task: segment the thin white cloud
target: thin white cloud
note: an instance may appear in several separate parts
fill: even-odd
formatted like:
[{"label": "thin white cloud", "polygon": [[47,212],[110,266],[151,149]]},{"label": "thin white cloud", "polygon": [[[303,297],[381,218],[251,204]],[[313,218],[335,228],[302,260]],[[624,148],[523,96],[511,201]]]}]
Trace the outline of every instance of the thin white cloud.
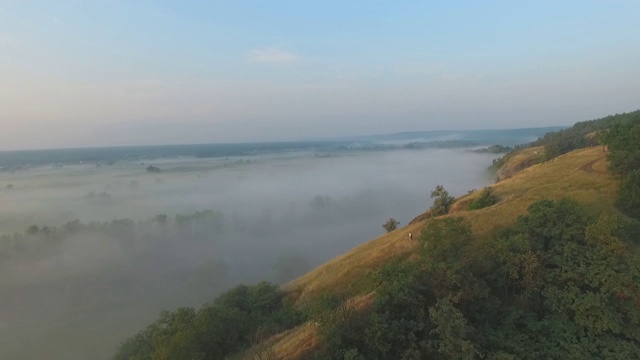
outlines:
[{"label": "thin white cloud", "polygon": [[255,49],[250,52],[248,56],[248,62],[253,63],[289,63],[294,62],[298,60],[298,56],[292,52],[276,47],[266,47],[268,48]]}]

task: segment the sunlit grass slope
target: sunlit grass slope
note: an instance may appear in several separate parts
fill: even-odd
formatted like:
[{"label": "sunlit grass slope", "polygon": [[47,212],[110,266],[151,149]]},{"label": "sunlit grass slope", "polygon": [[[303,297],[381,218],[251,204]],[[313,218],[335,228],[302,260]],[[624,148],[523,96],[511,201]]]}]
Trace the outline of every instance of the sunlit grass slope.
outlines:
[{"label": "sunlit grass slope", "polygon": [[[469,212],[461,210],[461,206],[454,206],[453,214],[457,216],[463,216],[469,219],[477,236],[481,237],[488,234],[494,229],[506,226],[514,222],[518,216],[524,214],[528,206],[537,201],[544,199],[559,199],[565,197],[571,198],[582,204],[593,213],[598,213],[604,210],[614,211],[614,200],[617,183],[607,171],[606,153],[599,147],[594,147],[574,151],[556,158],[548,162],[534,165],[523,170],[510,178],[501,181],[493,185],[494,192],[499,198],[499,204],[483,209]],[[472,194],[458,199],[457,203],[464,203],[477,194]]]},{"label": "sunlit grass slope", "polygon": [[[456,201],[449,216],[463,216],[470,221],[477,239],[481,241],[498,228],[510,225],[533,203],[542,199],[557,199],[568,197],[577,201],[594,213],[613,209],[613,201],[617,183],[607,171],[606,153],[599,146],[571,152],[547,162],[525,168],[492,186],[499,199],[498,204],[479,210],[467,211],[465,204],[474,197],[479,195],[479,191],[463,196]],[[372,289],[371,279],[374,273],[390,260],[407,258],[414,252],[416,243],[407,237],[411,231],[416,239],[426,222],[418,222],[373,239],[328,262],[285,286],[291,297],[301,306],[323,293],[339,294],[351,298],[354,306],[362,306]],[[279,358],[293,359],[304,357],[305,352],[316,345],[315,326],[309,322],[269,340],[269,349]],[[537,155],[535,148],[527,148],[509,160],[519,163]]]},{"label": "sunlit grass slope", "polygon": [[540,162],[544,159],[544,146],[539,146],[537,147],[531,147],[522,149],[514,153],[506,154],[507,158],[505,164],[497,171],[496,178],[500,180],[508,178],[528,167]]}]

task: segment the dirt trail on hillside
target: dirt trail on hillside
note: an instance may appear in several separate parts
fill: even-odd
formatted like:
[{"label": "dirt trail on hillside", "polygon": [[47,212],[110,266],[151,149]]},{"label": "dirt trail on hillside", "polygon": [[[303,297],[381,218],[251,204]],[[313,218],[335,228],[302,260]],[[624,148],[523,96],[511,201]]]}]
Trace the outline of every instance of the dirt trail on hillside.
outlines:
[{"label": "dirt trail on hillside", "polygon": [[596,173],[603,174],[607,172],[605,171],[598,170],[593,168],[594,164],[604,159],[604,156],[600,158],[596,159],[589,162],[581,166],[580,166],[579,170],[584,171],[588,173]]}]

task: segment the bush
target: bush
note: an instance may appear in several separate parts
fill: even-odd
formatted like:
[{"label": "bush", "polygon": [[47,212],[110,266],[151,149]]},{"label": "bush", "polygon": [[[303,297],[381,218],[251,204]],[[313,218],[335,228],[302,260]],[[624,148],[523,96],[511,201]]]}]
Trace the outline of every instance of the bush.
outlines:
[{"label": "bush", "polygon": [[432,216],[438,216],[443,215],[448,213],[451,205],[454,203],[455,199],[454,197],[449,195],[449,194],[442,185],[437,185],[435,189],[431,193],[431,197],[434,201],[429,211]]},{"label": "bush", "polygon": [[493,205],[498,201],[497,197],[493,193],[493,188],[489,187],[485,187],[482,191],[479,197],[476,198],[469,202],[467,206],[467,210],[475,210],[484,208]]},{"label": "bush", "polygon": [[399,224],[399,223],[396,219],[392,218],[391,218],[381,226],[387,231],[387,233],[392,231],[396,229]]},{"label": "bush", "polygon": [[221,295],[211,303],[203,306],[197,311],[192,308],[180,308],[172,312],[163,311],[158,320],[136,335],[123,343],[113,359],[149,359],[153,358],[172,359],[222,359],[251,345],[251,341],[259,334],[272,334],[292,327],[302,322],[302,317],[284,297],[284,293],[275,285],[263,282],[253,286],[241,285]]}]

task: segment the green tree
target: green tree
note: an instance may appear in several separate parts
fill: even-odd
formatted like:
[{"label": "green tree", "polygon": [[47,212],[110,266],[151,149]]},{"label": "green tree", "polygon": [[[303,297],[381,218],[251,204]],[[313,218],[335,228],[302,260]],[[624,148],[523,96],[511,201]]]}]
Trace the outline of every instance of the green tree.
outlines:
[{"label": "green tree", "polygon": [[557,157],[563,153],[561,148],[560,147],[557,143],[550,143],[552,144],[545,145],[544,148],[545,159],[548,161]]},{"label": "green tree", "polygon": [[442,185],[437,185],[435,189],[431,193],[431,198],[434,199],[431,207],[429,210],[432,216],[438,216],[443,215],[448,213],[451,206],[454,203],[455,199],[454,197],[449,195],[449,194]]},{"label": "green tree", "polygon": [[631,253],[626,245],[614,235],[618,220],[608,215],[603,215],[594,223],[586,227],[584,236],[576,241],[567,241],[559,245],[554,257],[548,258],[545,265],[547,272],[542,293],[544,305],[547,311],[543,322],[555,330],[548,339],[549,343],[554,343],[558,355],[568,353],[570,357],[589,358],[603,358],[607,354],[614,354],[620,358],[640,358],[640,310],[637,305],[640,292],[637,285],[640,280],[639,259]]},{"label": "green tree", "polygon": [[584,229],[588,221],[588,217],[580,205],[574,201],[566,198],[556,202],[549,200],[543,200],[533,204],[528,209],[529,215],[518,218],[518,223],[519,231],[528,235],[535,249],[546,253],[552,250],[558,244],[569,241],[576,241],[584,236]]},{"label": "green tree", "polygon": [[476,346],[471,338],[476,330],[469,323],[464,314],[454,306],[455,299],[451,297],[446,297],[437,301],[437,304],[429,309],[429,315],[436,327],[430,333],[436,336],[431,342],[433,347],[442,355],[444,359],[461,360],[469,359],[470,360],[477,358],[480,354]]},{"label": "green tree", "polygon": [[388,218],[390,219],[381,226],[388,232],[386,233],[388,233],[396,229],[399,224],[399,222],[394,218]]},{"label": "green tree", "polygon": [[429,279],[429,285],[438,297],[454,295],[461,299],[472,299],[482,295],[485,291],[484,284],[474,274],[474,268],[477,264],[478,255],[473,246],[474,238],[470,224],[463,217],[446,217],[429,221],[418,240],[422,245],[422,251],[421,255],[425,270]]},{"label": "green tree", "polygon": [[640,219],[640,170],[634,170],[624,177],[620,184],[617,197],[616,204],[621,211],[633,218]]},{"label": "green tree", "polygon": [[192,308],[180,308],[173,312],[163,311],[158,319],[144,330],[124,342],[119,348],[114,359],[135,359],[222,359],[249,346],[258,333],[269,334],[293,327],[301,321],[300,315],[286,300],[283,294],[276,285],[263,282],[253,286],[241,285],[222,294],[212,302],[203,306],[197,312]]},{"label": "green tree", "polygon": [[640,110],[627,117],[622,121],[615,123],[604,136],[603,140],[607,145],[609,149],[609,164],[610,170],[614,173],[623,175],[636,170],[640,169]]}]

